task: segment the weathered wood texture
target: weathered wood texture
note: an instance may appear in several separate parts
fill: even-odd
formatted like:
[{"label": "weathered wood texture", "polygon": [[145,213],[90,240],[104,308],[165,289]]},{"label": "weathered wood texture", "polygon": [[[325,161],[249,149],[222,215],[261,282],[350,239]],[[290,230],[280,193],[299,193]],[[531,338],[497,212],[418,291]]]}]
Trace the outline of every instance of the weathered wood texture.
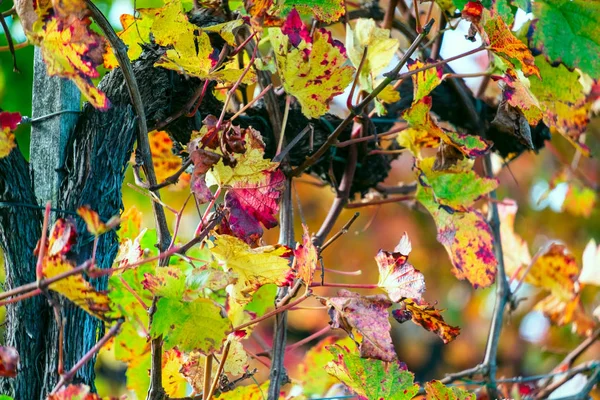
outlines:
[{"label": "weathered wood texture", "polygon": [[[7,306],[5,344],[16,348],[21,358],[18,377],[14,379],[8,378],[2,379],[0,389],[2,394],[8,394],[17,399],[35,399],[39,398],[43,375],[43,355],[45,347],[45,329],[48,312],[47,302],[41,297],[35,297]],[[4,205],[0,205],[0,247],[3,251],[6,274],[5,290],[35,281],[36,277],[35,272],[36,261],[34,250],[41,233],[42,213],[37,209]],[[18,150],[13,150],[6,158],[0,158],[0,201],[19,204],[36,204],[36,200],[29,176],[28,164]]]}]

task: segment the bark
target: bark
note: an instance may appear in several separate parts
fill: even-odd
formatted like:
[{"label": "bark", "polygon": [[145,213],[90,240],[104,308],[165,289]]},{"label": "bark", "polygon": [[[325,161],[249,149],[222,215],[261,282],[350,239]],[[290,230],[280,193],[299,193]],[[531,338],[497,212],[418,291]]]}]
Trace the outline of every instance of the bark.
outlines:
[{"label": "bark", "polygon": [[[27,162],[16,148],[6,158],[0,158],[0,201],[14,204],[0,204],[0,247],[4,254],[4,264],[6,272],[5,289],[11,289],[36,280],[35,272],[36,260],[34,250],[41,233],[42,214],[39,209],[18,206],[23,204],[36,205],[36,200],[31,183]],[[48,307],[44,297],[35,297],[7,306],[6,345],[15,347],[20,355],[20,364],[17,378],[3,378],[1,387],[2,393],[11,395],[16,399],[35,399],[39,397],[43,374],[43,354],[45,346],[45,323],[48,316]]]}]

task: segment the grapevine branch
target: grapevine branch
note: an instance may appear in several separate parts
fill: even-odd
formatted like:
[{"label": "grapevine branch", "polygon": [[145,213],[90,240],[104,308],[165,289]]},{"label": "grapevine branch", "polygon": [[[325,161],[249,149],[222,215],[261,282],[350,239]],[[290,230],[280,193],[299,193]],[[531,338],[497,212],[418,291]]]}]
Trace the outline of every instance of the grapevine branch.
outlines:
[{"label": "grapevine branch", "polygon": [[[138,125],[137,148],[149,187],[155,187],[157,183],[149,141],[145,110],[133,70],[127,54],[127,50],[124,44],[114,31],[112,27],[104,15],[90,0],[85,1],[91,12],[92,16],[109,41],[123,73],[133,106],[138,118]],[[162,336],[152,340],[152,349],[151,384],[147,395],[148,400],[162,399],[165,395],[162,385]],[[156,202],[152,202],[159,248],[161,252],[166,251],[171,241],[165,213],[162,205]],[[150,312],[150,324],[156,308],[154,300]],[[168,265],[169,258],[165,258],[160,261],[161,266]],[[154,193],[159,199],[159,192]]]}]

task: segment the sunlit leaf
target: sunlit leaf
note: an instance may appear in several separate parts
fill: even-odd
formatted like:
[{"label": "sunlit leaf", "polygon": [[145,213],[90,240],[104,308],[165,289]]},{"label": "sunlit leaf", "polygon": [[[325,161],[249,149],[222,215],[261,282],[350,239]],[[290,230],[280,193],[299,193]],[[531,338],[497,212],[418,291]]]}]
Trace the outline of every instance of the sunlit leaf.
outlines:
[{"label": "sunlit leaf", "polygon": [[356,293],[345,290],[339,290],[338,296],[329,298],[324,302],[329,308],[330,324],[332,328],[343,328],[352,338],[354,329],[363,336],[359,347],[361,357],[372,358],[389,362],[398,359],[391,340],[388,308],[393,304],[385,295],[362,296]]},{"label": "sunlit leaf", "polygon": [[306,27],[294,9],[289,15],[282,29],[275,28],[270,33],[270,39],[274,49],[279,73],[284,88],[287,93],[297,98],[302,108],[302,112],[309,118],[317,118],[323,115],[328,111],[330,102],[336,95],[341,94],[352,80],[354,68],[349,66],[343,66],[347,58],[342,43],[331,38],[331,33],[321,29],[316,30],[313,37],[308,41],[303,38],[300,42],[294,42],[295,38],[286,32],[293,32]]},{"label": "sunlit leaf", "polygon": [[255,243],[262,235],[261,223],[268,229],[277,226],[277,216],[279,209],[279,200],[285,186],[285,177],[282,170],[257,172],[248,183],[236,182],[225,196],[225,205],[230,213],[228,222],[231,230],[236,237],[241,238],[250,243]]},{"label": "sunlit leaf", "polygon": [[302,244],[298,244],[294,251],[295,261],[295,269],[297,272],[297,276],[302,279],[305,284],[311,285],[314,273],[317,267],[318,259],[318,252],[311,239],[310,233],[307,226],[303,224],[303,229]]},{"label": "sunlit leaf", "polygon": [[[531,47],[543,53],[551,63],[562,62],[570,69],[579,68],[594,78],[600,78],[600,58],[596,55],[600,54],[600,3],[594,1],[578,0],[536,0],[533,4],[533,13],[535,17],[529,32],[529,43]],[[571,43],[573,46],[565,46],[565,43]]]},{"label": "sunlit leaf", "polygon": [[223,310],[212,300],[200,298],[190,302],[179,301],[174,299],[162,298],[157,301],[157,310],[153,317],[150,333],[153,338],[163,336],[165,348],[170,349],[176,346],[181,350],[186,351],[196,350],[204,354],[212,353],[219,350],[228,333],[232,327],[230,321],[222,315]]},{"label": "sunlit leaf", "polygon": [[[367,50],[366,58],[360,71],[359,82],[361,90],[371,92],[376,85],[376,79],[390,64],[399,45],[398,40],[391,38],[389,29],[385,29],[379,28],[373,19],[368,19],[358,18],[353,28],[347,24],[345,46],[346,46],[348,57],[351,61],[354,67],[358,68],[361,63],[365,49]],[[388,100],[392,100],[397,96],[398,92],[389,85]],[[392,93],[396,93],[396,96],[389,98]],[[386,98],[385,93],[382,99]]]},{"label": "sunlit leaf", "polygon": [[406,233],[402,237],[399,245],[394,252],[389,252],[380,250],[375,258],[379,269],[379,279],[378,286],[386,291],[393,302],[397,302],[404,298],[409,298],[420,299],[422,294],[425,290],[425,283],[423,274],[417,270],[407,261],[410,250],[410,242]]},{"label": "sunlit leaf", "polygon": [[252,248],[240,239],[227,235],[217,235],[211,252],[225,271],[235,273],[237,281],[228,287],[228,292],[237,303],[244,304],[250,302],[253,293],[265,284],[273,283],[279,285],[289,281],[289,275],[292,271],[289,266],[289,261],[286,257],[290,254],[289,249],[283,246],[268,246],[256,248]]},{"label": "sunlit leaf", "polygon": [[444,320],[439,310],[438,310],[423,300],[417,301],[410,299],[405,299],[401,304],[401,308],[393,310],[392,314],[397,321],[402,323],[410,319],[416,324],[421,326],[427,330],[437,334],[445,343],[449,343],[457,337],[460,332],[460,328],[448,325]]},{"label": "sunlit leaf", "polygon": [[515,218],[518,208],[517,202],[511,199],[504,198],[501,203],[497,204],[500,222],[500,231],[505,271],[506,275],[510,277],[520,268],[526,268],[531,262],[531,256],[527,242],[514,232],[514,226]]},{"label": "sunlit leaf", "polygon": [[417,394],[419,387],[414,381],[414,377],[412,373],[406,370],[406,366],[397,362],[386,363],[379,360],[363,359],[346,347],[338,345],[334,345],[327,348],[335,358],[324,367],[327,372],[337,378],[359,396],[360,400],[410,400]]},{"label": "sunlit leaf", "polygon": [[[150,43],[150,32],[154,19],[154,14],[147,9],[136,9],[141,18],[136,18],[132,15],[126,14],[121,14],[120,21],[123,28],[118,34],[119,37],[127,47],[127,54],[130,61],[137,60],[142,53],[141,44]],[[112,48],[109,47],[104,55],[104,67],[111,69],[118,66],[118,62],[113,52]]]},{"label": "sunlit leaf", "polygon": [[[436,66],[438,67],[429,68],[423,71],[419,72],[412,76],[414,90],[413,103],[414,104],[430,94],[442,81],[442,66]],[[409,71],[413,71],[422,68],[427,67],[427,63],[418,60],[409,61],[408,66]]]},{"label": "sunlit leaf", "polygon": [[[577,278],[580,272],[579,267],[574,256],[569,253],[565,245],[557,243],[551,243],[550,245],[543,248],[534,257],[533,265],[527,275],[525,275],[525,282],[549,291],[559,299],[566,301],[572,300],[579,291],[579,286],[577,282]],[[520,280],[526,271],[522,271],[517,276]]]},{"label": "sunlit leaf", "polygon": [[561,135],[566,136],[570,142],[577,142],[579,137],[586,129],[589,120],[590,104],[586,99],[583,87],[579,81],[580,75],[575,71],[570,71],[563,65],[552,66],[542,55],[536,57],[536,64],[539,68],[542,79],[530,77],[531,90],[535,95],[542,106],[543,112],[543,120],[546,125],[557,130]]}]

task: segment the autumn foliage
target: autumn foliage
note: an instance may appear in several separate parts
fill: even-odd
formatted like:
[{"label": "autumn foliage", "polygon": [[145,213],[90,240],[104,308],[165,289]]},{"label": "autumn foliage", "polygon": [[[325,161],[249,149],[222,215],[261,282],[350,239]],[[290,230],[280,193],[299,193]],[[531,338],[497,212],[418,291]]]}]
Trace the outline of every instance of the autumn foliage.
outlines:
[{"label": "autumn foliage", "polygon": [[[161,7],[137,9],[134,15],[123,14],[116,40],[92,27],[107,21],[97,9],[84,0],[42,1],[16,8],[29,42],[40,47],[48,74],[71,80],[98,113],[111,108],[111,100],[94,82],[95,78],[120,76],[133,101],[140,85],[153,85],[126,72],[150,53],[156,60],[149,68],[170,70],[195,89],[187,110],[170,110],[168,119],[148,122],[147,141],[138,140],[131,158],[133,188],[143,200],[120,215],[103,216],[83,203],[66,218],[46,206],[43,231],[35,252],[37,280],[21,287],[8,287],[0,296],[3,307],[36,296],[46,296],[59,316],[58,295],[104,323],[103,333],[93,332],[98,343],[81,362],[93,362],[99,351],[110,355],[125,367],[127,399],[306,399],[310,398],[411,399],[543,398],[575,376],[583,383],[575,393],[586,398],[600,378],[599,360],[574,366],[574,361],[600,337],[598,302],[583,294],[584,287],[600,287],[600,250],[593,238],[576,237],[588,244],[583,255],[570,250],[568,244],[549,238],[533,241],[518,221],[520,209],[510,188],[498,177],[521,157],[550,151],[574,154],[573,159],[549,172],[546,198],[558,187],[565,189],[561,212],[596,223],[591,230],[598,233],[597,184],[578,166],[598,148],[598,140],[587,129],[597,110],[600,74],[600,4],[585,0],[391,1],[369,8],[359,2],[250,0],[235,2],[165,0]],[[484,359],[464,371],[447,371],[435,381],[417,381],[395,346],[393,329],[410,325],[440,344],[448,344],[474,327],[454,325],[445,297],[439,296],[435,270],[447,269],[471,293],[493,287],[495,307],[483,329],[490,329]],[[342,241],[354,222],[338,219],[344,208],[391,207],[385,203],[406,204],[428,227],[448,261],[414,257],[409,228],[393,226],[395,245],[373,253],[364,276],[323,263],[323,252],[335,241]],[[559,365],[547,368],[547,375],[524,379],[499,374],[498,346],[511,315],[520,308],[540,311],[554,327],[568,327],[580,345]],[[471,92],[464,80],[439,54],[444,35],[460,23],[466,27],[465,43],[477,40],[479,45],[452,58],[486,54],[481,87]],[[46,395],[48,399],[100,399],[90,384],[71,381],[80,365],[63,365],[59,356],[58,384]],[[286,342],[286,314],[306,309],[320,309],[324,328],[297,343]],[[330,208],[325,198],[311,199],[313,207],[329,208],[323,221],[306,220],[298,185],[307,182],[329,187],[336,193]],[[0,111],[0,160],[18,151],[14,135],[18,125],[32,122],[16,110]],[[99,238],[115,230],[118,253],[111,268],[101,269],[96,262]],[[19,379],[19,354],[14,347],[0,346],[0,376]],[[93,257],[81,261],[76,250],[83,233],[77,230],[74,218],[82,218],[93,241]],[[189,129],[186,142],[170,128],[174,120],[196,117],[199,129]],[[406,183],[389,185],[378,176],[400,165]],[[185,199],[180,209],[160,199],[169,190]],[[309,342],[313,345],[291,364],[288,357]],[[514,19],[526,12],[533,18],[517,28]],[[261,336],[275,319],[276,329],[267,342]],[[172,229],[161,237],[150,220]],[[348,262],[343,250],[333,256],[340,267]],[[359,190],[352,189],[363,169],[367,176]],[[139,160],[145,151],[151,156],[152,169]],[[147,219],[141,210],[153,203],[154,214]],[[97,282],[108,279],[108,290],[98,290]],[[526,300],[521,286],[537,294]],[[259,130],[257,120],[271,127],[268,132]],[[266,347],[257,355],[252,340]],[[192,234],[180,232],[193,220]],[[375,154],[382,165],[366,160]],[[295,369],[291,380],[284,367]]]}]

